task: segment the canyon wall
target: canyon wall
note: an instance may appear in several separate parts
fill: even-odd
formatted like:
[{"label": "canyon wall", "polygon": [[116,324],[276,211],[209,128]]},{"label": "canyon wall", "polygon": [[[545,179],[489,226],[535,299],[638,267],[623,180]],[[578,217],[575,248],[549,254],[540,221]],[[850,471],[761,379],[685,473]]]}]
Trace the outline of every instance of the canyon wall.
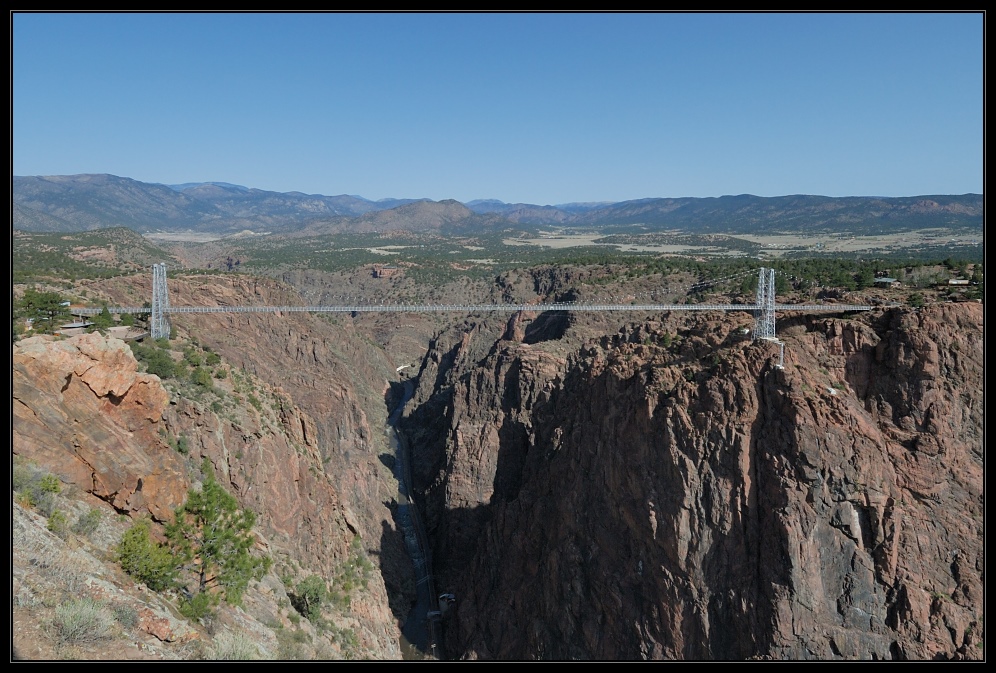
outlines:
[{"label": "canyon wall", "polygon": [[[157,377],[142,373],[125,343],[93,334],[69,339],[29,338],[13,344],[13,450],[125,514],[165,521],[196,481],[203,458],[243,506],[257,511],[261,547],[307,571],[330,576],[348,557],[355,537],[380,573],[353,612],[363,651],[378,658],[399,657],[398,632],[414,596],[412,568],[392,515],[398,490],[384,433],[397,367],[418,357],[418,341],[431,333],[401,425],[409,441],[418,496],[431,543],[437,587],[458,599],[444,620],[446,654],[464,659],[873,659],[977,659],[983,657],[983,306],[968,302],[845,316],[779,315],[778,333],[785,343],[785,367],[778,367],[778,345],[749,339],[749,314],[678,314],[632,317],[556,313],[409,319],[326,317],[307,314],[173,314],[180,335],[212,350],[240,377],[217,408],[195,396],[171,395]],[[193,305],[301,305],[300,295],[276,280],[231,275],[169,279],[173,303]],[[554,272],[499,279],[497,292],[520,300],[553,295],[567,282]],[[101,281],[106,295],[127,306],[149,293],[147,277]],[[169,446],[176,437],[187,438],[186,456]]]},{"label": "canyon wall", "polygon": [[[399,627],[414,593],[412,568],[391,511],[397,489],[386,454],[387,380],[395,373],[380,349],[355,332],[348,320],[339,326],[306,314],[272,315],[216,314],[173,316],[178,332],[219,354],[242,383],[241,392],[232,390],[231,378],[213,384],[224,392],[220,405],[184,395],[170,395],[157,376],[139,373],[137,363],[126,343],[92,334],[60,340],[40,336],[15,343],[13,349],[13,452],[111,505],[120,513],[166,521],[199,476],[199,466],[204,459],[242,506],[257,512],[260,545],[284,565],[331,579],[350,556],[354,538],[358,538],[364,554],[375,560],[379,571],[350,609],[362,651],[381,658],[400,658]],[[171,292],[190,301],[211,304],[266,302],[300,304],[289,289],[269,280],[235,276],[170,281]],[[140,278],[111,280],[105,289],[113,297],[142,293]],[[167,439],[185,438],[187,455],[180,455]]]},{"label": "canyon wall", "polygon": [[419,391],[408,406],[405,426],[422,456],[421,478],[440,591],[455,593],[457,606],[446,618],[448,654],[464,658],[719,658],[923,658],[981,658],[983,569],[982,488],[982,305],[940,304],[915,312],[897,309],[850,317],[781,317],[778,330],[786,345],[785,368],[777,368],[777,345],[751,342],[741,331],[751,317],[737,314],[679,317],[639,322],[565,352],[560,339],[525,343],[514,320],[499,340],[474,325],[439,336],[424,363]]}]

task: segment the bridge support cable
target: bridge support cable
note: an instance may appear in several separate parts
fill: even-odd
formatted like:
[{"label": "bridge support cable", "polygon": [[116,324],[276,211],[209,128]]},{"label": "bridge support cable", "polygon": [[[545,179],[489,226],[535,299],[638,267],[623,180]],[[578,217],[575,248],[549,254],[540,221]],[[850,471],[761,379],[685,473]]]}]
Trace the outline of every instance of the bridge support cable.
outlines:
[{"label": "bridge support cable", "polygon": [[[835,313],[873,310],[873,306],[845,304],[775,304],[774,269],[761,269],[755,304],[643,304],[558,302],[543,304],[444,304],[433,305],[391,304],[367,305],[272,306],[258,305],[174,306],[170,304],[166,279],[166,265],[161,263],[153,266],[153,291],[150,325],[153,338],[168,337],[170,332],[169,314],[260,313],[365,313],[369,312],[406,313],[431,313],[444,312],[467,313],[505,313],[559,311],[564,312],[632,312],[655,313],[682,311],[749,311],[755,318],[755,339],[775,339],[775,312],[780,311]],[[110,307],[109,312],[119,314],[143,314],[151,311],[146,307]],[[87,307],[72,310],[75,315],[95,315],[102,312],[102,308]]]},{"label": "bridge support cable", "polygon": [[153,264],[152,304],[150,326],[150,336],[154,339],[170,337],[171,327],[168,315],[170,311],[168,291],[166,280],[166,263]]}]

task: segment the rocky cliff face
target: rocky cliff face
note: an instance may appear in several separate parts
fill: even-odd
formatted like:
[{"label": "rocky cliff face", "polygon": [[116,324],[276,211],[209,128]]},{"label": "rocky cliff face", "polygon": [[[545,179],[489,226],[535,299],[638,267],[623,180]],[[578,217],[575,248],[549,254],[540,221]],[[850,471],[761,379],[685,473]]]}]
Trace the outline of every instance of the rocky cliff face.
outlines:
[{"label": "rocky cliff face", "polygon": [[[69,483],[111,504],[118,512],[137,515],[147,512],[160,521],[168,520],[174,507],[182,503],[204,457],[242,505],[258,513],[258,529],[269,552],[299,572],[331,578],[350,555],[354,538],[358,537],[365,553],[379,560],[380,571],[351,605],[349,626],[358,635],[357,651],[381,658],[400,657],[398,621],[406,615],[412,570],[390,509],[397,488],[385,458],[386,384],[393,371],[379,350],[344,327],[302,313],[285,316],[241,316],[231,315],[184,316],[175,321],[180,331],[220,354],[244,386],[241,393],[229,390],[227,401],[218,409],[195,397],[168,393],[157,376],[142,374],[126,343],[92,334],[56,342],[49,338],[30,338],[14,344],[14,453],[32,461]],[[301,303],[272,281],[233,277],[171,283],[171,291],[193,303]],[[104,290],[113,298],[137,291],[126,280],[112,281]],[[168,445],[167,437],[185,437],[189,454],[185,458]]]},{"label": "rocky cliff face", "polygon": [[778,369],[776,345],[752,343],[738,332],[750,317],[730,315],[675,317],[635,324],[566,353],[558,341],[522,342],[524,330],[513,324],[506,330],[470,325],[437,339],[424,363],[419,390],[407,410],[407,429],[422,458],[422,480],[440,590],[456,593],[458,605],[446,620],[448,654],[466,658],[980,658],[982,654],[982,306],[959,304],[841,318],[781,318],[778,332],[786,343],[786,367]]},{"label": "rocky cliff face", "polygon": [[[436,334],[425,357],[403,420],[432,545],[438,588],[458,597],[445,622],[447,654],[461,658],[911,658],[980,658],[983,638],[982,306],[940,303],[916,312],[896,309],[849,318],[780,315],[778,330],[786,345],[786,367],[778,369],[776,345],[752,343],[739,329],[752,323],[747,314],[673,314],[620,325],[603,315],[474,316]],[[396,494],[383,430],[396,363],[351,320],[292,314],[175,315],[178,331],[219,353],[246,388],[225,393],[246,402],[217,409],[195,396],[169,394],[157,377],[142,374],[124,343],[92,335],[64,340],[28,338],[13,345],[13,450],[125,514],[167,519],[197,477],[196,467],[204,457],[242,505],[257,511],[262,545],[306,572],[331,575],[357,535],[380,571],[349,618],[368,657],[399,657],[397,622],[406,615],[413,592],[411,567],[390,510]],[[233,275],[169,280],[174,304],[302,304],[287,287],[271,280]],[[527,298],[555,293],[565,279],[540,272],[499,283],[498,293]],[[428,319],[408,325],[402,341],[386,323],[368,321],[380,343],[398,343],[404,361],[414,353],[416,338],[437,325]],[[125,305],[148,295],[147,279],[102,281],[101,292]],[[281,581],[271,576],[264,609],[276,616]],[[167,436],[188,439],[188,457],[170,448]]]},{"label": "rocky cliff face", "polygon": [[139,373],[137,363],[126,343],[92,334],[55,342],[51,337],[33,337],[14,344],[12,357],[13,421],[12,454],[40,462],[66,483],[75,484],[112,505],[118,512],[147,513],[159,520],[167,520],[175,507],[183,503],[189,485],[182,461],[159,434],[169,398],[157,377]]}]

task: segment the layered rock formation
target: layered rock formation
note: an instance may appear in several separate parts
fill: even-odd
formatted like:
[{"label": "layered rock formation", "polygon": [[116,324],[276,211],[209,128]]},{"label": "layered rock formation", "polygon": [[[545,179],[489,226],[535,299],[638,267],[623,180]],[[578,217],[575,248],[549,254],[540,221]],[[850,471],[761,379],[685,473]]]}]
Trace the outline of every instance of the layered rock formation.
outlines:
[{"label": "layered rock formation", "polygon": [[[738,332],[750,317],[730,315],[675,317],[636,324],[566,354],[556,341],[497,341],[477,326],[438,338],[425,362],[419,391],[408,408],[406,429],[423,457],[421,477],[440,590],[456,593],[458,604],[446,623],[449,655],[466,658],[911,658],[979,658],[982,654],[982,306],[936,305],[917,313],[898,310],[849,318],[782,317],[778,332],[786,342],[786,367],[778,369],[775,345],[751,343]],[[503,336],[520,340],[526,331],[512,324]]]},{"label": "layered rock formation", "polygon": [[183,502],[189,485],[181,458],[167,444],[159,432],[170,399],[157,377],[139,373],[137,363],[126,343],[92,334],[55,342],[52,337],[34,337],[15,343],[12,356],[13,424],[12,453],[39,462],[65,482],[76,485],[106,501],[122,513],[148,513],[158,520],[167,520],[175,507]]}]

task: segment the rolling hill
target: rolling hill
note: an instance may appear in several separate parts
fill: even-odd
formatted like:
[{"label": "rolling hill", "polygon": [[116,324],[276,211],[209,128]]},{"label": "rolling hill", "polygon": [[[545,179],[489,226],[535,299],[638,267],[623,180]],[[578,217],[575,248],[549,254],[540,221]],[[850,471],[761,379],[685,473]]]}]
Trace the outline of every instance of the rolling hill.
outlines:
[{"label": "rolling hill", "polygon": [[702,233],[842,232],[865,234],[932,228],[981,231],[983,224],[983,196],[978,194],[889,197],[795,195],[772,197],[742,195],[707,198],[651,198],[612,203],[580,203],[558,206],[504,203],[496,200],[474,200],[465,205],[453,200],[389,199],[374,202],[360,197],[264,191],[226,183],[190,183],[172,186],[142,182],[104,173],[67,176],[14,176],[13,182],[12,228],[25,231],[70,232],[125,226],[141,233],[191,230],[205,233],[226,234],[248,230],[273,233],[316,232],[369,232],[394,230],[476,232],[506,226],[561,226],[598,230],[628,227],[646,231],[672,230]]}]

